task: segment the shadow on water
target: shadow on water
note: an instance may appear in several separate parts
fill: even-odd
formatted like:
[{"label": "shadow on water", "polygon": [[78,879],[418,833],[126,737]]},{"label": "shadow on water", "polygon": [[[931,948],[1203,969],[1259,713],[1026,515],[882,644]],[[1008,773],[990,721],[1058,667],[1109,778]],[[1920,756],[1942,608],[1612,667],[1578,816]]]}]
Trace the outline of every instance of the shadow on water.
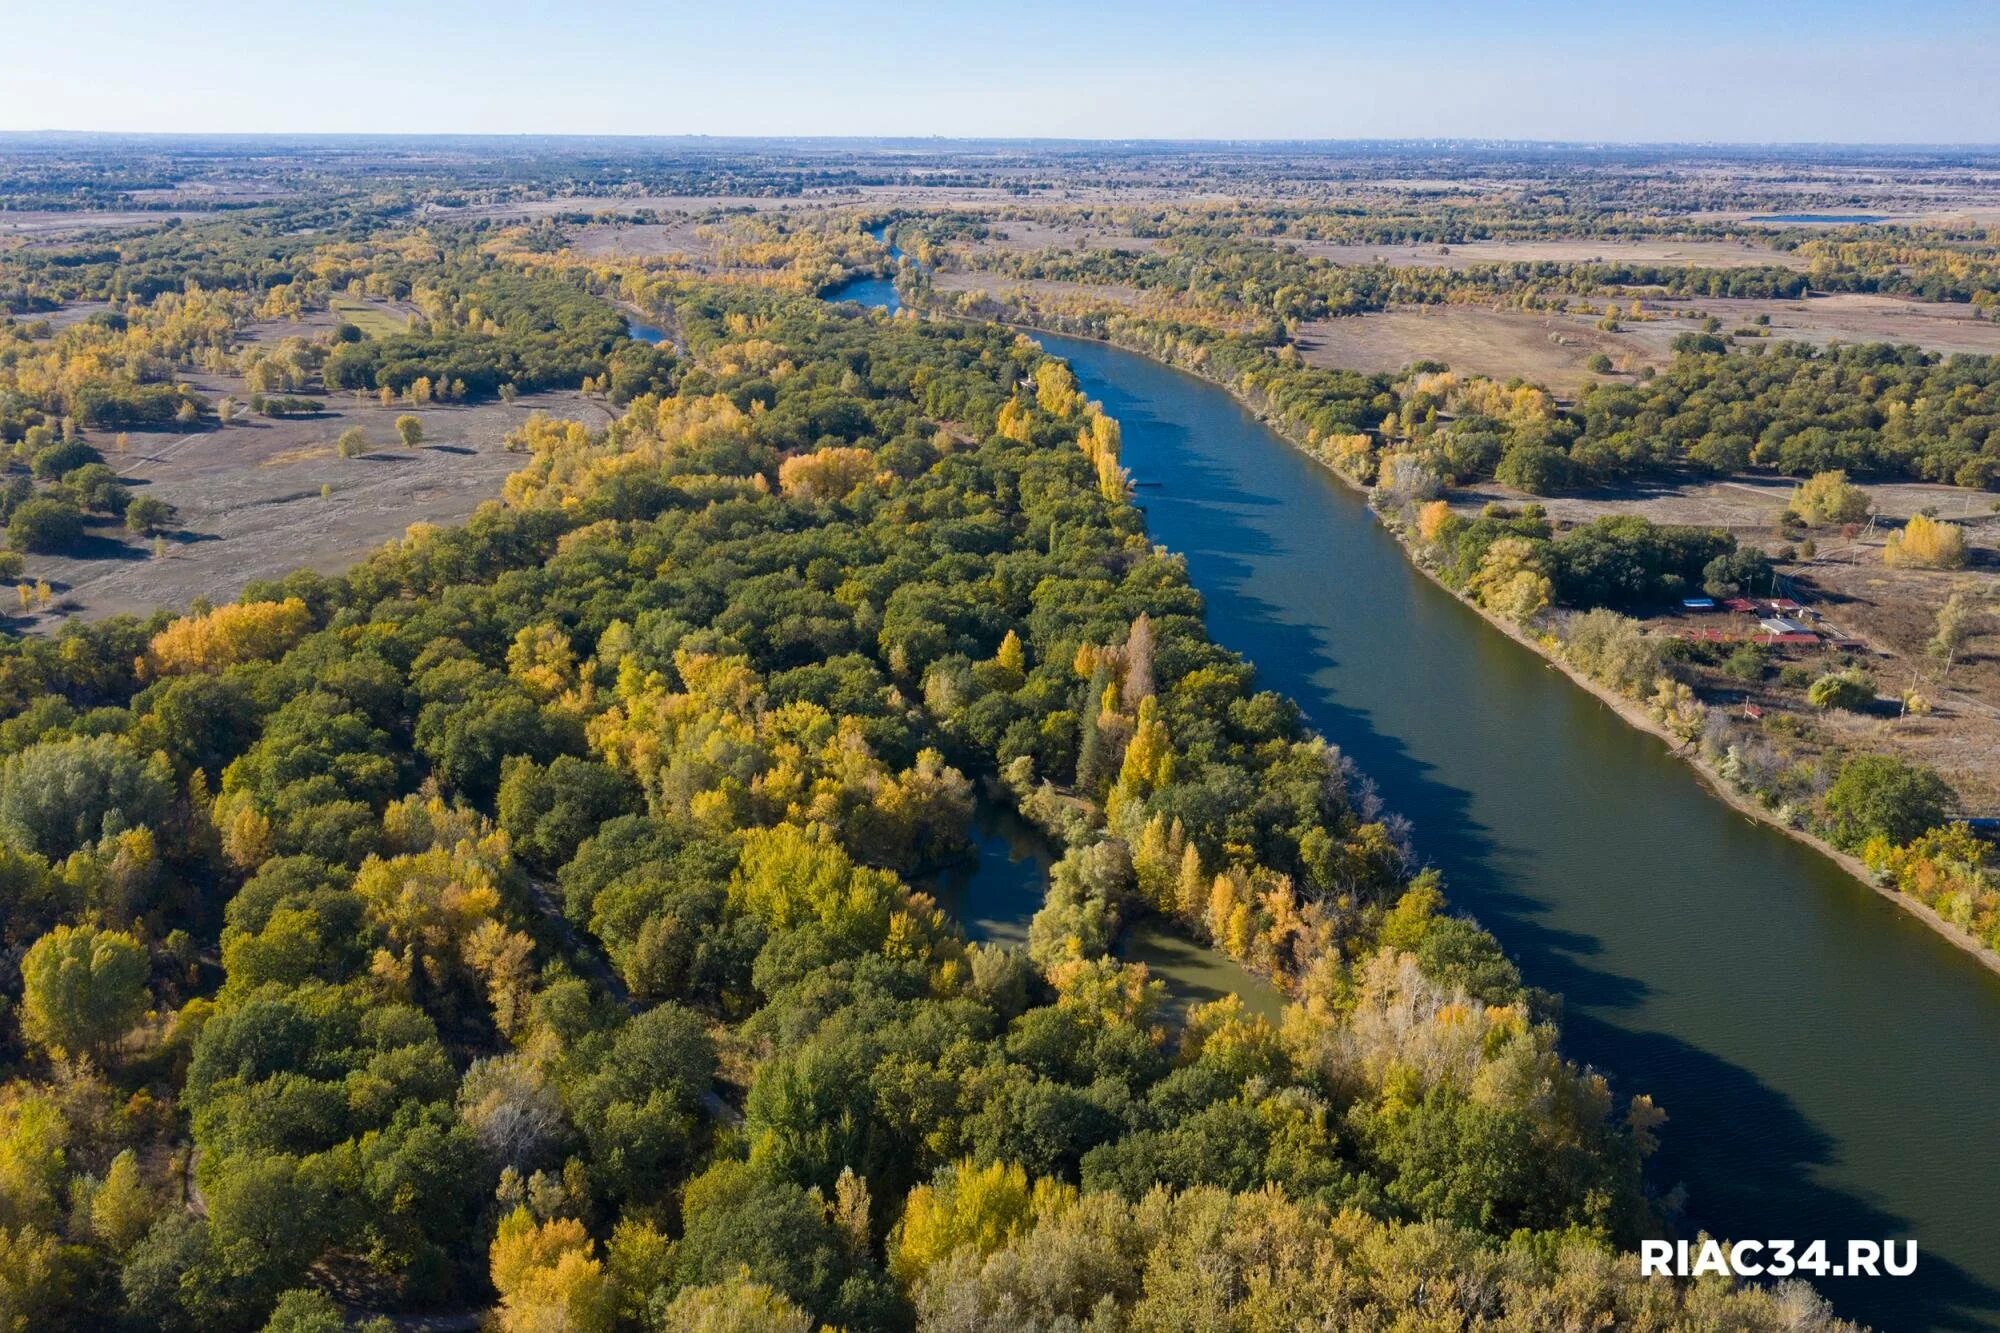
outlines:
[{"label": "shadow on water", "polygon": [[1379,786],[1388,809],[1412,819],[1419,855],[1445,873],[1454,900],[1495,934],[1531,983],[1563,996],[1566,1052],[1608,1073],[1621,1093],[1651,1092],[1671,1116],[1652,1179],[1688,1189],[1686,1225],[1733,1237],[1826,1239],[1837,1258],[1847,1239],[1919,1239],[1919,1271],[1911,1279],[1814,1280],[1845,1315],[1889,1328],[1988,1327],[2000,1309],[2000,1147],[1987,1097],[1991,1070],[2000,1064],[2000,992],[1991,977],[1815,854],[1716,802],[1680,762],[1420,576],[1353,496],[1216,388],[1104,345],[1044,335],[1120,424],[1152,538],[1186,556],[1213,637],[1256,664],[1261,686],[1282,691]]}]

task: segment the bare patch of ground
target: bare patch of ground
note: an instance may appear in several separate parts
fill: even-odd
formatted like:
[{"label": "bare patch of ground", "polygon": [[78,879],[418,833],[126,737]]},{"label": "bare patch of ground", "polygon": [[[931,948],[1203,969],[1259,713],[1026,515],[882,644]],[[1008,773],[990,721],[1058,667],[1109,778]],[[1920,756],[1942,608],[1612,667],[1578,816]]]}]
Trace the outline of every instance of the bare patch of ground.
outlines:
[{"label": "bare patch of ground", "polygon": [[39,242],[63,240],[81,233],[114,229],[127,229],[160,225],[172,218],[193,216],[189,213],[176,211],[138,211],[124,212],[102,211],[19,210],[15,211],[0,211],[0,237],[20,237]]},{"label": "bare patch of ground", "polygon": [[[1542,312],[1459,304],[1418,306],[1310,322],[1301,326],[1297,342],[1309,365],[1370,371],[1398,370],[1416,360],[1435,359],[1458,370],[1504,380],[1519,376],[1568,395],[1598,378],[1585,368],[1592,355],[1606,354],[1619,372],[1635,373],[1646,366],[1665,368],[1674,336],[1701,329],[1709,316],[1720,320],[1723,334],[1753,330],[1771,341],[1803,341],[1819,346],[1873,342],[1911,343],[1930,351],[2000,355],[2000,321],[1977,317],[1970,306],[1871,295],[1844,294],[1791,301],[1705,298],[1643,301],[1644,318],[1621,318],[1615,332],[1598,328],[1597,314]],[[1760,340],[1745,336],[1737,343],[1754,347]]]},{"label": "bare patch of ground", "polygon": [[[336,398],[320,417],[248,421],[189,434],[133,433],[126,454],[113,453],[109,439],[95,440],[136,494],[155,496],[177,506],[179,530],[164,538],[165,555],[153,556],[149,542],[108,524],[92,528],[89,558],[29,557],[27,580],[46,579],[74,613],[90,619],[184,605],[198,595],[226,602],[252,580],[275,578],[301,567],[336,573],[416,522],[455,523],[467,518],[525,460],[504,448],[505,437],[536,410],[601,424],[611,416],[603,402],[570,392],[524,396],[513,404],[398,406]],[[378,446],[361,458],[340,459],[333,442],[349,426],[360,426]],[[394,419],[408,412],[423,422],[424,444],[412,451],[395,443]],[[194,383],[203,394],[243,393],[228,380],[200,376]],[[34,627],[46,628],[59,617],[43,614]]]},{"label": "bare patch of ground", "polygon": [[95,315],[111,309],[110,303],[102,301],[81,301],[68,304],[55,311],[32,313],[13,317],[24,326],[46,321],[51,330],[59,330],[84,321]]},{"label": "bare patch of ground", "polygon": [[988,235],[977,244],[980,250],[1019,253],[1048,249],[1148,252],[1160,248],[1159,239],[1135,236],[1123,230],[1100,225],[1089,225],[1058,217],[1054,218],[1005,219],[993,225]]},{"label": "bare patch of ground", "polygon": [[712,246],[696,232],[701,224],[693,218],[687,218],[668,223],[654,224],[619,220],[590,223],[570,237],[570,248],[580,254],[596,257],[629,258],[647,258],[680,254],[691,262],[705,262],[713,259]]}]

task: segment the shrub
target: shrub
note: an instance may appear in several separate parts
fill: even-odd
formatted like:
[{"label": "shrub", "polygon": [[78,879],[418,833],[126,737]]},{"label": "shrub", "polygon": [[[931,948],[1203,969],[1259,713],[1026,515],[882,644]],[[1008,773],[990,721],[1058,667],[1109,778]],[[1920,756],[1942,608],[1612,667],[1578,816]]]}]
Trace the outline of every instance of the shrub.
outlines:
[{"label": "shrub", "polygon": [[1871,705],[1876,697],[1875,687],[1865,674],[1855,669],[1823,675],[1809,686],[1807,697],[1810,705],[1823,710],[1837,708],[1856,712]]},{"label": "shrub", "polygon": [[1722,664],[1722,671],[1734,678],[1745,681],[1761,681],[1768,664],[1768,653],[1760,645],[1746,644],[1737,648]]}]

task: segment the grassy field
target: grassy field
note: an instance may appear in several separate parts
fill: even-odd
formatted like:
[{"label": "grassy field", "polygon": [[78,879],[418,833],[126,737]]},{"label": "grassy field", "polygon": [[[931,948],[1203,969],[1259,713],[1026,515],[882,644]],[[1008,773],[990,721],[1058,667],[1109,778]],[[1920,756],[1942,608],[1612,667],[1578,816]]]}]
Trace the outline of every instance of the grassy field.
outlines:
[{"label": "grassy field", "polygon": [[401,313],[379,304],[336,297],[329,304],[334,314],[342,321],[353,324],[365,335],[372,338],[392,336],[408,331],[408,318]]}]

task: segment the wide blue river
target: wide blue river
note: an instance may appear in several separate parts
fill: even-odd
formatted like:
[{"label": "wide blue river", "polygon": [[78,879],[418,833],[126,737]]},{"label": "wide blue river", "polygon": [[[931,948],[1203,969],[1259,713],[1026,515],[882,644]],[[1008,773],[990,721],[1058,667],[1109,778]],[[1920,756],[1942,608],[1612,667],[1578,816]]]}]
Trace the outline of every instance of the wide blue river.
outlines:
[{"label": "wide blue river", "polygon": [[[1813,851],[1745,817],[1705,791],[1688,767],[1420,575],[1356,497],[1217,387],[1102,343],[1037,334],[1124,427],[1124,455],[1154,540],[1185,556],[1214,637],[1256,663],[1261,684],[1285,692],[1378,783],[1389,807],[1411,818],[1420,855],[1446,872],[1453,901],[1497,935],[1531,983],[1563,995],[1566,1051],[1606,1072],[1620,1093],[1650,1092],[1670,1115],[1654,1176],[1663,1189],[1685,1185],[1688,1219],[1722,1237],[1848,1240],[1917,1238],[1921,1257],[1914,1277],[1815,1281],[1845,1315],[1886,1328],[1985,1327],[2000,1323],[2000,979]],[[978,874],[1017,879],[1035,865],[988,832]],[[882,306],[894,297],[883,280],[833,294]]]}]

